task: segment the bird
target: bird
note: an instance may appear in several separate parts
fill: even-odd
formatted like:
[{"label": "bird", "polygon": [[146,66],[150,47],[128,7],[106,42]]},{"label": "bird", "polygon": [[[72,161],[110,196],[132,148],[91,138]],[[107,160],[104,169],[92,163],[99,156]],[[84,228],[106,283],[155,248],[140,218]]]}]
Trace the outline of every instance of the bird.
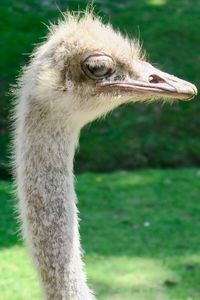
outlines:
[{"label": "bird", "polygon": [[130,38],[113,29],[112,24],[103,22],[93,11],[87,10],[83,13],[66,12],[58,23],[50,25],[46,39],[34,49],[29,62],[23,69],[14,92],[15,100],[13,115],[14,120],[13,141],[13,167],[16,186],[16,192],[19,200],[18,208],[22,234],[26,245],[36,270],[44,299],[49,300],[96,300],[96,295],[89,286],[84,267],[82,251],[80,240],[77,200],[74,185],[73,160],[81,129],[87,124],[105,115],[117,107],[126,103],[163,101],[190,100],[198,93],[194,85],[158,69],[148,62],[138,40]]}]

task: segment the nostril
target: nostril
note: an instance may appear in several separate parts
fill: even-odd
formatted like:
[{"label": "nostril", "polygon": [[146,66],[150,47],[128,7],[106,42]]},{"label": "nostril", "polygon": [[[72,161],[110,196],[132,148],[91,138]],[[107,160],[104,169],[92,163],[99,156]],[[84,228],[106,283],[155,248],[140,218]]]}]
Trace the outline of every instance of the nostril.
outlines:
[{"label": "nostril", "polygon": [[155,83],[155,84],[159,83],[163,83],[166,81],[164,79],[159,76],[155,74],[151,75],[149,77],[149,82],[151,83]]}]

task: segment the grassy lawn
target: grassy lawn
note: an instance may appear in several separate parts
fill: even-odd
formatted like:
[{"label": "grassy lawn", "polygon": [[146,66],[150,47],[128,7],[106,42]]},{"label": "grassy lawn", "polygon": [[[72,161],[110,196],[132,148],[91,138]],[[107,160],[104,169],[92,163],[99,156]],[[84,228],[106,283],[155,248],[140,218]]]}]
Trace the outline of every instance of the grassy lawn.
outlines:
[{"label": "grassy lawn", "polygon": [[[184,169],[175,171],[167,170],[163,171],[151,170],[131,173],[122,171],[111,174],[83,174],[77,177],[77,188],[81,220],[81,233],[83,246],[86,253],[84,258],[91,286],[95,289],[99,300],[200,300],[200,253],[199,249],[200,241],[200,203],[199,199],[200,193],[200,169]],[[14,199],[11,195],[12,186],[10,182],[1,181],[0,187],[0,299],[7,300],[33,300],[40,299],[38,284],[32,267],[23,245],[17,236],[18,226],[13,216]]]}]

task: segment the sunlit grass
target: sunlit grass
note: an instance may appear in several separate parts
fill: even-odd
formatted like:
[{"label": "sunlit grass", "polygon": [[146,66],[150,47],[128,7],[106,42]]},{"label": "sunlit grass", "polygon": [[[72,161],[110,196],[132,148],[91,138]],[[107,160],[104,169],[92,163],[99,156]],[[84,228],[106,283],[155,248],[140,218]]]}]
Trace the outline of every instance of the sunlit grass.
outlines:
[{"label": "sunlit grass", "polygon": [[[136,299],[143,299],[148,294],[154,297],[162,292],[163,296],[165,294],[165,290],[162,286],[164,281],[169,278],[176,278],[175,274],[170,270],[159,260],[149,258],[127,257],[120,256],[118,257],[110,257],[107,259],[99,257],[95,257],[91,262],[90,256],[87,261],[89,276],[94,285],[96,290],[100,296],[100,299]],[[147,298],[150,300],[150,297]]]},{"label": "sunlit grass", "polygon": [[38,281],[36,280],[36,276],[31,264],[26,254],[24,247],[16,246],[6,249],[0,250],[0,293],[0,299],[7,300],[32,300],[39,299],[39,292]]},{"label": "sunlit grass", "polygon": [[[96,292],[98,300],[200,300],[200,253],[199,249],[200,241],[199,231],[200,227],[200,204],[199,200],[200,190],[199,180],[200,176],[200,171],[196,169],[189,170],[166,171],[156,171],[150,170],[132,173],[123,171],[111,174],[83,174],[78,176],[76,185],[79,198],[79,205],[81,220],[81,234],[83,247],[85,251],[84,257],[90,285]],[[41,300],[38,281],[34,270],[24,247],[16,234],[18,227],[13,217],[13,206],[15,202],[11,197],[11,184],[7,182],[1,182],[0,187],[0,273],[0,299],[7,300]]]},{"label": "sunlit grass", "polygon": [[[177,282],[178,278],[175,271],[170,270],[170,268],[165,265],[162,260],[158,259],[120,256],[115,258],[111,256],[107,257],[98,255],[86,255],[85,258],[90,283],[95,289],[99,296],[98,299],[110,299],[110,297],[115,300],[122,299],[131,300],[132,295],[136,299],[140,300],[145,299],[148,294],[148,300],[152,300],[162,295],[162,300],[167,299],[167,292],[163,285],[165,281]],[[0,251],[0,272],[1,276],[0,285],[0,299],[27,300],[40,299],[41,295],[39,291],[39,286],[36,276],[24,247],[20,246],[13,246],[12,248],[6,249]],[[200,259],[198,256],[198,262]]]},{"label": "sunlit grass", "polygon": [[151,5],[160,6],[164,5],[169,1],[165,0],[146,0],[146,3]]}]

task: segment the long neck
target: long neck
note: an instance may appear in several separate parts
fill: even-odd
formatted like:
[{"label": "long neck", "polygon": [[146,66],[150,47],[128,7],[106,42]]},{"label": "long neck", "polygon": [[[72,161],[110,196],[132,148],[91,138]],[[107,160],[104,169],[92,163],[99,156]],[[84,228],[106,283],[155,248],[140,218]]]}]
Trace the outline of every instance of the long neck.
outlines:
[{"label": "long neck", "polygon": [[89,300],[94,299],[86,283],[86,277],[84,273],[79,239],[77,209],[76,208],[76,197],[73,186],[73,160],[76,143],[78,138],[79,132],[71,122],[67,120],[63,123],[55,117],[50,117],[47,112],[36,109],[30,105],[17,120],[16,147],[17,183],[20,202],[19,206],[22,222],[22,226],[24,237],[39,275],[45,298],[49,300]]}]

